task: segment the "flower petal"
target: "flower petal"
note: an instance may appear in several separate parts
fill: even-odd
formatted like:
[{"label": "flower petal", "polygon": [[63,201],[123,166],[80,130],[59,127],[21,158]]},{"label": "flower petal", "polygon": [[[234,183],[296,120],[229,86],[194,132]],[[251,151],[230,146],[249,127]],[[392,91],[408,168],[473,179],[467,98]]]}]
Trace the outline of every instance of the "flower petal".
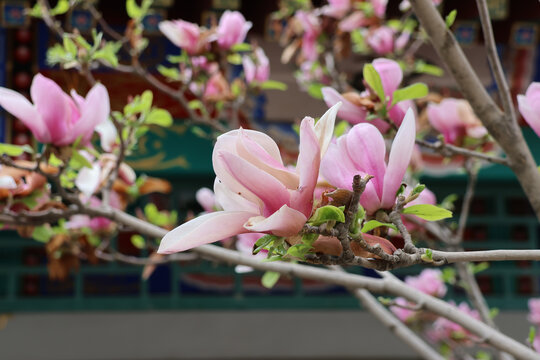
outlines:
[{"label": "flower petal", "polygon": [[[539,89],[540,87],[540,83],[533,83],[527,91],[526,95],[517,95],[518,107],[521,114],[527,123],[539,137],[540,135],[540,95],[538,97],[539,99],[535,101],[530,101],[534,99],[531,95],[535,93],[531,90],[534,84],[538,84]],[[536,110],[534,106],[536,102]],[[540,93],[540,89],[537,92]]]},{"label": "flower petal", "polygon": [[339,93],[334,89],[330,87],[323,87],[321,90],[324,100],[327,106],[331,107],[335,105],[340,102],[342,102],[342,105],[337,113],[337,115],[351,124],[355,124],[366,121],[366,117],[367,113],[362,107],[358,106],[347,100]]},{"label": "flower petal", "polygon": [[111,152],[113,148],[116,143],[117,135],[118,135],[117,130],[112,121],[106,120],[96,126],[95,130],[97,131],[100,136],[100,143],[102,148],[107,152]]},{"label": "flower petal", "polygon": [[220,206],[226,211],[244,211],[251,212],[257,214],[260,212],[260,205],[259,207],[260,199],[257,204],[250,201],[244,197],[226,187],[224,183],[222,182],[216,177],[214,184],[214,188],[215,200],[216,204]]},{"label": "flower petal", "polygon": [[80,110],[81,116],[72,128],[72,135],[73,141],[80,136],[83,135],[83,142],[88,142],[90,139],[97,125],[107,120],[110,112],[110,105],[109,96],[106,88],[101,84],[96,84],[89,92],[86,97],[84,105]]},{"label": "flower petal", "polygon": [[354,163],[352,162],[346,149],[346,141],[345,136],[341,136],[337,141],[337,143],[331,143],[328,148],[327,152],[322,160],[320,170],[322,177],[335,187],[345,189],[352,190],[352,183],[354,175],[359,173],[355,167]]},{"label": "flower petal", "polygon": [[266,216],[276,211],[284,204],[289,204],[289,193],[286,187],[278,180],[269,174],[253,165],[237,155],[224,151],[218,153],[218,158],[222,161],[224,166],[235,181],[247,189],[261,200],[264,206],[262,214]]},{"label": "flower petal", "polygon": [[415,143],[416,129],[414,113],[412,109],[408,109],[404,119],[394,139],[390,153],[384,181],[382,204],[382,208],[389,208],[394,205],[396,193],[403,179],[403,177],[409,165]]},{"label": "flower petal", "polygon": [[28,127],[37,140],[43,143],[49,143],[51,140],[50,135],[41,116],[33,104],[28,101],[24,96],[12,90],[0,87],[0,105],[8,112],[23,122],[24,125]]},{"label": "flower petal", "polygon": [[321,158],[323,157],[333,136],[336,115],[343,104],[342,102],[338,102],[328,109],[314,126],[314,130],[318,140],[319,144]]},{"label": "flower petal", "polygon": [[392,60],[383,58],[379,58],[374,60],[372,64],[378,73],[381,79],[385,95],[389,98],[389,102],[391,102],[393,92],[397,90],[403,78],[403,73],[398,63]]},{"label": "flower petal", "polygon": [[215,195],[213,191],[208,188],[204,187],[202,188],[201,188],[196,192],[195,197],[197,201],[206,212],[211,212],[215,211]]},{"label": "flower petal", "polygon": [[85,167],[80,170],[75,181],[75,184],[79,190],[88,197],[90,197],[95,193],[99,186],[100,182],[101,167],[98,164],[94,163],[92,168]]},{"label": "flower petal", "polygon": [[270,232],[275,235],[280,236],[291,236],[296,234],[301,231],[307,219],[302,213],[287,206],[283,205],[280,209],[267,218],[260,216],[250,218],[244,225],[245,228],[254,232]]},{"label": "flower petal", "polygon": [[168,254],[183,251],[205,244],[210,243],[243,233],[248,232],[242,225],[256,214],[246,212],[239,212],[219,211],[202,215],[181,225],[168,233],[161,241],[158,251],[161,254]]}]

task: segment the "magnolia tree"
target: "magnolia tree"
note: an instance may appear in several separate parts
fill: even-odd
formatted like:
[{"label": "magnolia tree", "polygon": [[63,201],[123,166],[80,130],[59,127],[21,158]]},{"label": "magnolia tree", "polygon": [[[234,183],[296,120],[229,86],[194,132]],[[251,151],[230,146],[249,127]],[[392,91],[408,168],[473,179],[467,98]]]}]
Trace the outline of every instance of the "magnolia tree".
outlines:
[{"label": "magnolia tree", "polygon": [[[522,135],[513,103],[516,99],[520,113],[536,133],[540,134],[540,84],[532,83],[525,94],[512,99],[497,55],[485,0],[477,0],[489,62],[498,84],[498,99],[490,98],[449,30],[457,14],[452,10],[444,20],[436,8],[438,1],[425,0],[402,1],[403,18],[386,20],[386,1],[333,0],[318,9],[306,1],[282,1],[280,10],[273,15],[274,27],[284,48],[281,61],[296,63],[299,86],[329,106],[325,114],[308,114],[296,128],[299,136],[297,158],[282,158],[282,143],[259,131],[244,115],[249,97],[267,90],[285,90],[284,84],[270,80],[270,65],[263,49],[247,39],[252,24],[237,11],[225,11],[209,28],[180,19],[160,22],[159,29],[180,50],[167,56],[168,64],[149,69],[139,60],[148,44],[142,19],[153,10],[149,0],[125,2],[130,20],[122,34],[113,30],[91,2],[59,0],[53,9],[46,0],[39,0],[30,13],[44,21],[60,41],[48,50],[47,60],[65,71],[77,71],[92,87],[84,97],[73,89],[68,95],[55,82],[37,73],[30,88],[31,102],[22,94],[0,87],[0,105],[29,128],[40,146],[1,145],[0,191],[3,229],[17,229],[19,233],[45,243],[51,277],[62,278],[82,259],[124,262],[144,266],[143,278],[148,278],[158,264],[202,257],[233,264],[238,272],[264,270],[263,285],[271,288],[282,274],[341,285],[349,289],[380,321],[425,359],[460,358],[539,358],[540,340],[532,326],[529,339],[514,340],[499,331],[473,274],[491,261],[540,260],[540,250],[463,251],[462,241],[479,168],[488,163],[504,164],[514,172],[539,219],[540,215],[540,174]],[[212,161],[216,177],[213,190],[203,188],[195,195],[205,212],[177,226],[177,213],[148,205],[134,217],[125,212],[128,204],[146,193],[171,191],[167,181],[137,175],[124,161],[152,126],[169,127],[174,121],[167,110],[153,106],[153,91],[133,95],[121,111],[111,111],[108,90],[94,78],[94,72],[102,68],[137,75],[159,94],[164,93],[176,100],[189,113],[188,125],[204,125],[211,130],[201,134],[215,139]],[[422,150],[450,159],[454,170],[463,169],[469,178],[456,227],[442,220],[452,217],[451,201],[439,199],[419,181]],[[460,99],[441,96],[421,83],[410,83],[411,74],[418,73],[440,76],[444,71],[416,56],[419,46],[430,41],[461,90]],[[86,6],[99,25],[90,36],[64,30],[56,18],[74,6]],[[109,242],[122,227],[134,230],[133,245],[150,250],[147,259],[119,253]],[[353,85],[340,65],[353,54],[363,68],[363,82]],[[426,268],[419,274],[399,281],[390,270],[419,264]],[[463,287],[469,301],[458,304],[445,297],[449,286]],[[378,278],[347,273],[342,267],[359,266],[376,270]],[[530,323],[540,325],[540,300],[530,299]]]}]

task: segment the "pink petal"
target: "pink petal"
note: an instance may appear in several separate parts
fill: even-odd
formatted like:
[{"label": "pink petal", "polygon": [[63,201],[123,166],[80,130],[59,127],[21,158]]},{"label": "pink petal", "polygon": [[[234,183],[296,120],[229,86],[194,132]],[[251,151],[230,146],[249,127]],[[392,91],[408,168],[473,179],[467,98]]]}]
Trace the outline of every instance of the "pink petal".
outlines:
[{"label": "pink petal", "polygon": [[355,125],[346,136],[346,143],[349,156],[355,165],[356,169],[374,177],[370,182],[374,185],[379,198],[382,198],[383,190],[383,185],[386,169],[385,160],[386,148],[384,140],[378,129],[373,125],[364,123]]},{"label": "pink petal", "polygon": [[384,181],[382,201],[382,208],[388,208],[392,207],[395,201],[395,195],[403,179],[403,177],[409,165],[415,142],[416,130],[414,113],[412,109],[408,109],[404,119],[394,139],[390,153]]},{"label": "pink petal", "polygon": [[225,167],[231,175],[233,179],[258,197],[264,203],[263,215],[267,215],[276,211],[284,204],[289,204],[289,193],[286,187],[278,180],[269,174],[253,165],[242,158],[229,152],[224,151],[218,153],[218,159],[222,160]]},{"label": "pink petal", "polygon": [[168,233],[161,241],[159,248],[157,252],[161,254],[168,254],[183,251],[205,244],[210,243],[243,233],[248,232],[242,225],[256,214],[246,212],[239,212],[219,211],[202,215],[181,225]]},{"label": "pink petal", "polygon": [[275,235],[280,236],[291,236],[296,234],[301,231],[307,219],[302,213],[287,206],[283,205],[280,209],[267,218],[260,216],[253,217],[248,220],[244,226],[247,229],[254,232],[270,232]]},{"label": "pink petal", "polygon": [[97,125],[107,120],[110,112],[110,105],[109,96],[106,88],[101,84],[96,84],[89,92],[86,97],[84,105],[81,109],[81,116],[77,122],[74,125],[72,129],[72,136],[73,140],[77,139],[82,134],[84,142],[88,142],[90,139]]},{"label": "pink petal", "polygon": [[519,110],[521,114],[525,120],[537,135],[540,136],[540,82],[533,82],[528,88],[524,97],[522,94],[517,96]]},{"label": "pink petal", "polygon": [[97,190],[100,184],[100,179],[101,169],[99,165],[95,163],[92,168],[85,167],[80,170],[75,181],[75,184],[79,190],[88,197],[92,196]]},{"label": "pink petal", "polygon": [[367,113],[362,107],[358,106],[347,100],[339,93],[334,89],[330,87],[323,87],[321,91],[325,102],[329,107],[331,107],[342,101],[342,105],[339,109],[337,115],[352,124],[356,124],[365,121]]},{"label": "pink petal", "polygon": [[8,112],[23,122],[25,126],[27,126],[37,140],[43,143],[50,143],[51,138],[47,128],[41,116],[35,107],[22,95],[12,90],[0,87],[0,105]]},{"label": "pink petal", "polygon": [[299,179],[297,175],[291,172],[282,165],[281,161],[278,161],[268,154],[265,149],[249,137],[242,128],[238,136],[237,147],[237,154],[252,164],[273,176],[284,184],[288,189],[296,189],[299,185]]},{"label": "pink petal", "polygon": [[359,28],[366,26],[368,22],[363,12],[359,11],[355,11],[344,19],[339,22],[338,28],[342,31],[346,32],[350,32]]},{"label": "pink petal", "polygon": [[242,62],[244,71],[245,78],[247,83],[250,83],[255,79],[256,67],[252,60],[247,56],[243,56]]},{"label": "pink petal", "polygon": [[98,133],[100,137],[100,142],[102,149],[108,152],[111,152],[113,148],[116,143],[118,133],[116,128],[112,122],[108,120],[97,125],[95,129]]},{"label": "pink petal", "polygon": [[458,108],[459,99],[448,98],[437,104],[428,104],[427,111],[428,119],[431,125],[437,130],[443,134],[446,142],[450,143],[454,143],[463,130],[464,126],[459,115]]},{"label": "pink petal", "polygon": [[391,103],[393,91],[397,90],[403,78],[403,73],[398,63],[392,60],[383,58],[377,58],[372,63],[374,67],[380,76],[385,94]]},{"label": "pink petal", "polygon": [[294,191],[291,197],[291,207],[301,212],[307,217],[311,215],[313,204],[313,193],[316,186],[319,172],[321,158],[319,144],[317,137],[314,130],[313,119],[309,118],[304,118],[300,127],[300,135],[299,154],[296,168],[300,177],[300,181],[298,189]]},{"label": "pink petal", "polygon": [[226,187],[224,183],[222,182],[216,177],[214,184],[215,201],[217,205],[218,205],[226,211],[244,211],[253,213],[258,214],[262,205],[262,201],[258,200],[257,204],[250,201],[244,197]]},{"label": "pink petal", "polygon": [[212,212],[216,210],[214,207],[215,207],[216,203],[215,199],[215,195],[213,191],[207,188],[203,187],[198,190],[195,195],[197,201],[206,212]]},{"label": "pink petal", "polygon": [[346,147],[346,141],[344,135],[338,139],[337,143],[331,143],[328,148],[327,152],[323,158],[321,164],[320,172],[324,179],[328,181],[332,185],[338,188],[340,188],[352,190],[352,185],[353,177],[357,174],[359,174],[348,154]]},{"label": "pink petal", "polygon": [[[369,216],[374,213],[381,208],[381,204],[380,195],[378,195],[375,186],[373,179],[366,185],[366,187],[360,198],[360,203],[366,211]],[[361,176],[366,175],[361,173],[360,173]],[[352,190],[352,185],[349,189]]]},{"label": "pink petal", "polygon": [[52,143],[56,145],[63,145],[62,142],[68,135],[68,125],[71,121],[72,107],[75,107],[72,101],[55,82],[39,74],[34,77],[30,90],[32,99],[50,135]]}]

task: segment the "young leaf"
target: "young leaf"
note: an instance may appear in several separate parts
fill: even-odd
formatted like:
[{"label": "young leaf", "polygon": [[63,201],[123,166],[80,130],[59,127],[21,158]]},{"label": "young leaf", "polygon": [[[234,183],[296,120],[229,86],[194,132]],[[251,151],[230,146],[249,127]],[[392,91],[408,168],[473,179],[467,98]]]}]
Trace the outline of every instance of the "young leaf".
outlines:
[{"label": "young leaf", "polygon": [[173,118],[172,117],[168,111],[163,109],[152,109],[145,119],[145,123],[148,124],[153,124],[158,125],[163,127],[167,127],[171,126],[173,122]]},{"label": "young leaf", "polygon": [[74,57],[76,56],[77,52],[77,48],[75,44],[69,37],[65,35],[63,38],[63,44],[65,49]]},{"label": "young leaf", "polygon": [[283,91],[287,90],[287,86],[285,83],[277,81],[272,80],[268,80],[262,83],[261,84],[261,89],[266,90],[278,90]]},{"label": "young leaf", "polygon": [[33,232],[32,234],[32,238],[37,241],[45,243],[49,241],[49,240],[54,234],[52,230],[49,226],[45,225],[35,227]]},{"label": "young leaf", "polygon": [[419,194],[424,190],[426,186],[423,184],[417,184],[411,193],[411,196],[415,196],[413,195]]},{"label": "young leaf", "polygon": [[129,17],[133,19],[138,20],[143,14],[143,12],[141,8],[137,5],[136,0],[127,0],[126,3],[126,10]]},{"label": "young leaf", "polygon": [[428,204],[421,204],[417,205],[414,205],[404,208],[403,213],[408,214],[415,215],[425,220],[432,221],[437,221],[443,219],[452,217],[452,212],[443,208]]},{"label": "young leaf", "polygon": [[323,99],[322,90],[322,89],[325,85],[317,83],[313,83],[315,84],[310,84],[308,88],[308,94],[312,97],[316,99],[321,100]]},{"label": "young leaf", "polygon": [[530,329],[528,338],[528,342],[532,345],[534,342],[534,341],[536,334],[536,328],[534,326],[530,326]]},{"label": "young leaf", "polygon": [[180,73],[178,69],[176,68],[169,68],[162,65],[159,65],[157,69],[162,75],[172,80],[179,80],[180,78]]},{"label": "young leaf", "polygon": [[380,76],[372,64],[365,64],[363,70],[363,77],[366,82],[369,86],[375,93],[383,103],[387,101],[385,95],[384,90]]},{"label": "young leaf", "polygon": [[65,13],[69,10],[70,5],[68,0],[59,0],[54,8],[50,10],[50,15],[54,16],[61,15]]},{"label": "young leaf", "polygon": [[71,161],[73,162],[74,166],[74,167],[79,168],[86,167],[91,169],[93,167],[91,163],[82,155],[76,150],[73,150],[72,155]]},{"label": "young leaf", "polygon": [[425,97],[428,93],[428,87],[423,83],[416,83],[401,89],[394,91],[393,96],[392,102],[392,106],[401,101],[420,98]]},{"label": "young leaf", "polygon": [[433,262],[433,257],[432,259],[433,253],[431,249],[426,249],[424,254],[422,254],[421,259],[425,262],[429,263]]},{"label": "young leaf", "polygon": [[242,56],[239,54],[235,53],[227,56],[227,61],[232,64],[234,65],[238,65],[242,64]]},{"label": "young leaf", "polygon": [[280,274],[276,272],[266,271],[268,272],[265,272],[261,279],[261,282],[264,287],[270,289],[276,284],[280,277]]},{"label": "young leaf", "polygon": [[370,231],[378,227],[385,226],[393,229],[397,232],[398,230],[396,226],[390,223],[383,223],[376,220],[371,220],[364,224],[364,225],[361,230],[362,234]]},{"label": "young leaf", "polygon": [[415,65],[415,71],[419,73],[423,73],[435,76],[442,76],[444,73],[443,69],[434,65],[428,64],[422,61],[418,61]]},{"label": "young leaf", "polygon": [[445,19],[446,27],[449,28],[452,26],[456,18],[457,14],[457,10],[455,9],[454,9],[447,15]]},{"label": "young leaf", "polygon": [[272,243],[277,239],[279,239],[280,238],[274,235],[264,235],[263,237],[259,238],[253,247],[252,254],[254,255],[258,253],[266,247],[270,245]]},{"label": "young leaf", "polygon": [[345,216],[343,211],[337,207],[332,205],[327,205],[317,209],[313,215],[309,220],[308,223],[315,226],[318,226],[326,222],[330,221],[345,222]]},{"label": "young leaf", "polygon": [[33,149],[28,145],[19,146],[17,145],[0,143],[0,155],[17,156],[21,155],[23,152],[32,153],[33,153]]},{"label": "young leaf", "polygon": [[140,235],[138,234],[134,234],[136,235],[132,235],[131,240],[131,244],[132,242],[133,246],[139,249],[143,249],[146,245],[145,239]]},{"label": "young leaf", "polygon": [[250,51],[251,49],[251,45],[247,43],[240,43],[233,45],[231,48],[232,51],[237,52],[241,52]]},{"label": "young leaf", "polygon": [[302,244],[297,244],[295,245],[290,247],[287,251],[287,255],[301,259],[304,259],[305,255],[310,251],[312,247],[310,245]]}]

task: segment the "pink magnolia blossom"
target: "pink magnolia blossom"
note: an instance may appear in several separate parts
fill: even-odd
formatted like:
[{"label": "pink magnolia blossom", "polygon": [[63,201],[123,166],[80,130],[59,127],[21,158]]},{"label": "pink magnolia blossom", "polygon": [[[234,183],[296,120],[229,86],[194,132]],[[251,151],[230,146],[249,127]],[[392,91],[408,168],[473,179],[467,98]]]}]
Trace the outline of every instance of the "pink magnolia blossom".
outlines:
[{"label": "pink magnolia blossom", "polygon": [[[393,92],[398,89],[403,78],[403,74],[401,68],[398,63],[392,60],[382,58],[374,59],[372,64],[379,75],[383,86],[388,112],[388,117],[399,127],[408,108],[416,109],[413,101],[408,100],[399,102],[392,106]],[[344,103],[337,115],[352,124],[368,122],[374,125],[384,134],[391,126],[381,119],[377,119],[366,121],[367,112],[364,108],[348,100],[347,97],[351,100],[355,98],[369,97],[368,93],[354,94],[356,93],[342,95],[330,87],[323,87],[322,94],[325,102],[329,107],[340,101]]]},{"label": "pink magnolia blossom", "polygon": [[33,105],[24,96],[12,90],[0,87],[0,106],[23,122],[30,130],[34,136],[39,142],[59,146],[69,145],[75,142],[78,138],[82,136],[82,143],[87,144],[91,138],[97,125],[107,120],[110,110],[109,97],[106,89],[102,84],[97,84],[90,90],[85,99],[72,90],[70,97],[53,81],[38,73],[33,80],[30,90]]},{"label": "pink magnolia blossom", "polygon": [[[116,156],[112,154],[104,154],[100,156],[99,160],[93,162],[91,168],[85,167],[80,170],[75,180],[75,184],[77,187],[85,196],[90,197],[100,189],[107,181],[113,170],[116,166]],[[123,162],[122,162],[118,170],[118,178],[125,182],[126,184],[131,185],[136,181],[136,175],[134,171],[130,166]],[[92,161],[91,156],[85,152],[82,152],[91,163]]]},{"label": "pink magnolia blossom", "polygon": [[[266,235],[262,233],[245,233],[243,234],[239,234],[237,237],[236,247],[238,251],[245,254],[252,255],[253,253],[253,248],[258,239]],[[249,272],[254,270],[251,267],[242,265],[237,265],[234,270],[238,273],[244,273]],[[253,256],[261,260],[265,259],[267,257],[268,251],[263,249]]]},{"label": "pink magnolia blossom", "polygon": [[[410,9],[411,7],[409,0],[404,0],[400,3],[399,8],[402,11],[406,11]],[[440,5],[442,1],[443,0],[433,0],[432,3],[436,6]]]},{"label": "pink magnolia blossom", "polygon": [[328,4],[322,8],[322,13],[328,16],[340,19],[348,12],[351,7],[351,0],[328,0]]},{"label": "pink magnolia blossom", "polygon": [[17,185],[15,181],[12,176],[4,175],[5,176],[0,176],[0,189],[2,189],[13,190],[17,188]]},{"label": "pink magnolia blossom", "polygon": [[321,172],[324,178],[331,184],[337,187],[352,190],[352,178],[357,174],[375,176],[369,182],[359,201],[370,215],[379,209],[389,209],[394,205],[396,193],[401,183],[410,161],[415,141],[415,119],[413,111],[409,108],[395,137],[389,156],[387,165],[385,160],[386,148],[384,138],[374,125],[364,123],[355,125],[348,133],[338,138],[336,142],[331,144],[321,164]]},{"label": "pink magnolia blossom", "polygon": [[377,55],[386,55],[394,51],[394,37],[395,31],[391,28],[386,26],[382,26],[369,33],[366,39],[367,44],[372,48]]},{"label": "pink magnolia blossom", "polygon": [[158,26],[160,30],[172,43],[186,51],[189,55],[193,55],[200,51],[201,47],[205,46],[205,44],[201,44],[201,29],[197,24],[181,20],[175,20],[171,21],[161,21]]},{"label": "pink magnolia blossom", "polygon": [[382,18],[386,17],[385,16],[388,0],[371,0],[371,3],[373,7],[374,13],[377,17]]},{"label": "pink magnolia blossom", "polygon": [[480,138],[487,134],[487,130],[482,125],[479,119],[475,116],[473,111],[469,104],[466,100],[450,98],[446,98],[438,104],[429,104],[427,108],[427,113],[430,124],[437,130],[443,134],[445,142],[453,144],[457,142],[459,138],[465,135],[476,138]]},{"label": "pink magnolia blossom", "polygon": [[540,352],[540,334],[537,334],[534,339],[532,344],[535,351]]},{"label": "pink magnolia blossom", "polygon": [[532,323],[536,325],[540,325],[540,298],[536,298],[532,299],[529,299],[528,304],[529,309],[529,313],[528,320]]},{"label": "pink magnolia blossom", "polygon": [[369,19],[366,18],[365,14],[361,11],[355,11],[339,22],[338,27],[341,30],[347,32],[351,32],[361,27],[367,26],[369,23]]},{"label": "pink magnolia blossom", "polygon": [[410,321],[414,318],[417,313],[418,312],[406,307],[412,307],[415,305],[410,303],[405,299],[401,297],[399,297],[394,300],[398,306],[390,306],[389,309],[398,319],[404,323],[406,323]]},{"label": "pink magnolia blossom", "polygon": [[[460,325],[449,320],[443,317],[440,317],[433,323],[433,327],[425,333],[429,338],[435,342],[449,339],[462,340],[468,341],[472,334]],[[478,311],[471,309],[467,303],[463,302],[456,308],[460,311],[475,319],[480,320],[480,316]],[[449,301],[454,307],[456,303]]]},{"label": "pink magnolia blossom", "polygon": [[262,48],[256,48],[255,53],[257,62],[257,66],[249,56],[243,56],[243,64],[244,72],[246,79],[247,83],[251,83],[254,81],[260,82],[264,82],[268,80],[270,75],[270,65],[269,60],[264,52]]},{"label": "pink magnolia blossom", "polygon": [[304,31],[302,41],[302,53],[306,61],[312,61],[316,60],[318,56],[317,47],[317,39],[321,32],[321,27],[320,23],[319,18],[312,13],[306,12],[301,10],[296,12],[295,17],[300,23]]},{"label": "pink magnolia blossom", "polygon": [[230,49],[233,45],[241,43],[245,40],[247,33],[252,26],[251,22],[247,21],[241,13],[237,11],[232,11],[226,10],[221,16],[217,30],[217,40],[218,44],[222,49],[226,50]]},{"label": "pink magnolia blossom", "polygon": [[447,288],[442,279],[442,274],[440,270],[436,269],[425,269],[417,276],[407,276],[405,279],[405,283],[410,286],[426,294],[440,298],[444,296],[447,292]]},{"label": "pink magnolia blossom", "polygon": [[[87,215],[78,214],[71,217],[67,223],[66,221],[66,229],[78,229],[82,228],[87,227],[95,231],[108,230],[113,221],[103,217],[95,217],[93,218]],[[121,209],[122,205],[119,196],[115,191],[111,191],[109,205],[117,209]],[[87,203],[92,207],[96,208],[101,206],[101,200],[94,196],[87,198],[84,195],[82,201]]]},{"label": "pink magnolia blossom", "polygon": [[182,251],[204,244],[214,242],[235,235],[251,232],[274,234],[280,236],[291,236],[297,234],[311,215],[314,200],[313,196],[317,182],[322,155],[326,152],[332,136],[335,117],[340,104],[328,110],[315,125],[311,117],[304,118],[300,127],[300,148],[296,171],[292,172],[284,166],[276,143],[269,136],[256,131],[240,129],[231,131],[220,136],[217,140],[213,153],[213,166],[217,177],[214,188],[217,201],[224,210],[203,215],[183,224],[167,234],[161,241],[158,253],[170,253]]},{"label": "pink magnolia blossom", "polygon": [[529,85],[525,95],[518,95],[517,97],[519,110],[521,114],[525,120],[537,135],[540,136],[540,82],[534,82]]}]

